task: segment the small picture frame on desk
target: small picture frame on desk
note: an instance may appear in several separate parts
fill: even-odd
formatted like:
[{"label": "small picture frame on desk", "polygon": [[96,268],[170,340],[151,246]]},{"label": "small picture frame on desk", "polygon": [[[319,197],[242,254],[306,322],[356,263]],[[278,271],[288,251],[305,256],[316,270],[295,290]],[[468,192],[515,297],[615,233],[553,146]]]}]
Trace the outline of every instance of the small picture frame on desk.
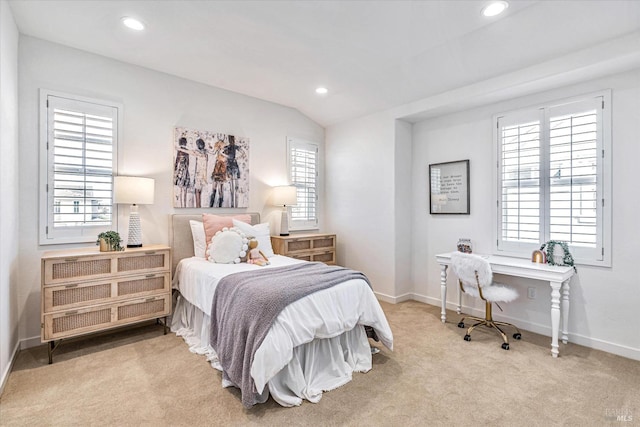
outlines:
[{"label": "small picture frame on desk", "polygon": [[469,160],[463,160],[450,162],[433,164],[429,165],[429,191],[430,214],[470,214],[470,199]]}]

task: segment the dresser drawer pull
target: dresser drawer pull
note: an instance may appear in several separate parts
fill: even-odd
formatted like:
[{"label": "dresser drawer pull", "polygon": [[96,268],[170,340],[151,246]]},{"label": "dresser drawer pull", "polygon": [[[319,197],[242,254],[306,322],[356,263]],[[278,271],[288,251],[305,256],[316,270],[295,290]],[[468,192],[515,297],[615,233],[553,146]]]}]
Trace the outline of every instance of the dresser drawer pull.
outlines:
[{"label": "dresser drawer pull", "polygon": [[78,260],[78,258],[68,258],[63,260],[65,261],[63,262],[77,262]]},{"label": "dresser drawer pull", "polygon": [[156,253],[156,251],[147,251],[146,250],[145,255],[152,255]]},{"label": "dresser drawer pull", "polygon": [[66,312],[65,311],[64,316],[68,316],[77,314],[79,312],[76,310],[72,311]]},{"label": "dresser drawer pull", "polygon": [[147,298],[146,297],[145,302],[151,302],[156,300],[158,298],[152,297],[151,298]]},{"label": "dresser drawer pull", "polygon": [[147,278],[152,278],[156,276],[155,274],[148,274],[144,276]]},{"label": "dresser drawer pull", "polygon": [[77,287],[79,285],[77,284],[72,284],[68,285],[65,285],[65,287],[66,289],[73,288]]}]

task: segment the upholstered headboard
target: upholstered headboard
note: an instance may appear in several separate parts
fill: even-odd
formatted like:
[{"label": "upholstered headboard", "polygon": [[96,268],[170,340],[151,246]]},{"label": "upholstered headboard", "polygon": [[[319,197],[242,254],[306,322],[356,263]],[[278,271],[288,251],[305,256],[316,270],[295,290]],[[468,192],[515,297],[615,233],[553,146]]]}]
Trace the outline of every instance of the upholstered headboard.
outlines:
[{"label": "upholstered headboard", "polygon": [[[169,244],[172,249],[172,276],[175,271],[176,266],[181,259],[194,256],[193,238],[189,221],[191,220],[202,221],[202,214],[171,214],[169,224]],[[260,213],[246,213],[251,216],[251,224],[258,224],[260,221]],[[225,214],[217,214],[215,215],[224,216],[231,216],[238,215],[237,213]]]}]

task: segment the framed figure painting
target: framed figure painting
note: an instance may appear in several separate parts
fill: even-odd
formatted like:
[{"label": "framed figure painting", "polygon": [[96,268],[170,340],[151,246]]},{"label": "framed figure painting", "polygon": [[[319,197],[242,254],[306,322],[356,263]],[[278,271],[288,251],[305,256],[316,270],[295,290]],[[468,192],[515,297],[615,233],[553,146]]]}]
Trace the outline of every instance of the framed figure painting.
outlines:
[{"label": "framed figure painting", "polygon": [[173,207],[178,208],[247,208],[249,201],[249,139],[227,134],[176,127],[174,131],[174,156],[173,160],[174,176],[174,186]]},{"label": "framed figure painting", "polygon": [[469,160],[462,160],[450,162],[433,164],[429,164],[430,214],[470,214]]}]

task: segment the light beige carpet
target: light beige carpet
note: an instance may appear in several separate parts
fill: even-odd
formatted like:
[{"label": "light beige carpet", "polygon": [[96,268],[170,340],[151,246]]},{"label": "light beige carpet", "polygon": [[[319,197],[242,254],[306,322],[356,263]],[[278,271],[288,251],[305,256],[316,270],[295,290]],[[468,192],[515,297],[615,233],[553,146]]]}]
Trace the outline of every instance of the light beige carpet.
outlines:
[{"label": "light beige carpet", "polygon": [[[182,339],[172,334],[163,337],[161,327],[153,324],[81,340],[65,342],[56,351],[53,365],[48,365],[46,346],[20,352],[0,401],[0,425],[58,426],[115,425],[189,426],[196,425],[260,425],[441,426],[541,426],[568,425],[573,426],[640,425],[640,362],[571,344],[561,346],[561,358],[550,357],[550,338],[523,331],[523,341],[513,341],[509,351],[501,350],[501,340],[491,331],[474,332],[471,343],[463,340],[464,331],[456,327],[459,317],[451,312],[445,325],[439,321],[439,308],[415,302],[406,302],[395,305],[382,303],[395,336],[395,352],[383,349],[374,359],[374,368],[367,374],[355,373],[353,381],[338,389],[326,393],[318,404],[304,402],[300,407],[283,408],[271,400],[250,410],[243,409],[237,390],[221,388],[221,374],[209,365],[202,356],[190,353]],[[618,415],[624,415],[628,421],[616,421]]]}]

